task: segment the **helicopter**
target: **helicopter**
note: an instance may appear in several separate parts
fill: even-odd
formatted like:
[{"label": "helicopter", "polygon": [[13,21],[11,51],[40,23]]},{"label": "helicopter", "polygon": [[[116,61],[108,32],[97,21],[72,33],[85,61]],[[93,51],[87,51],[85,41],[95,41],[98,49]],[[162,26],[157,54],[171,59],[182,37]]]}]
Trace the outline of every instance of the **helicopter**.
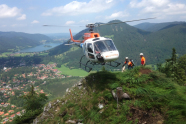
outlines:
[{"label": "helicopter", "polygon": [[[114,23],[105,23],[101,24],[97,23],[94,24],[94,23],[87,24],[86,27],[89,28],[89,33],[84,33],[83,37],[82,35],[83,40],[74,40],[71,30],[72,29],[69,29],[70,33],[70,40],[74,43],[64,45],[76,45],[83,49],[83,55],[80,60],[80,68],[84,69],[85,71],[89,72],[93,69],[87,64],[94,65],[106,65],[104,64],[114,67],[118,67],[121,63],[115,61],[119,58],[119,52],[116,47],[112,39],[104,37],[101,37],[99,33],[94,32],[94,27],[99,27],[99,26],[116,24],[129,22],[145,20],[151,19],[155,19],[153,18],[145,18],[147,19],[142,19],[127,21],[118,22]],[[82,60],[85,56],[87,58],[87,62],[85,63],[82,62]],[[43,25],[46,26],[50,26],[48,25]]]}]

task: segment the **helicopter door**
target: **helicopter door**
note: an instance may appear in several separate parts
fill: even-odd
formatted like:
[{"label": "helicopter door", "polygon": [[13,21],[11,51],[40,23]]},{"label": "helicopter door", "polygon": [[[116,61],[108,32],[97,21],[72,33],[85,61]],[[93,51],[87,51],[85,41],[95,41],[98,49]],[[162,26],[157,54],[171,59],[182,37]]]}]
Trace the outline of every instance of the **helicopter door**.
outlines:
[{"label": "helicopter door", "polygon": [[87,47],[88,57],[91,59],[95,59],[93,51],[93,48],[92,43],[87,43]]}]

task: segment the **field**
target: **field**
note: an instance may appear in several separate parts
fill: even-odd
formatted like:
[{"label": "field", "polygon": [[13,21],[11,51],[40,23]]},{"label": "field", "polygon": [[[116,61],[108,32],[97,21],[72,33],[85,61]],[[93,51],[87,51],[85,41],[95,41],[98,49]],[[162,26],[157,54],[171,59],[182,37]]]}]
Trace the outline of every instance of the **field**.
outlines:
[{"label": "field", "polygon": [[56,67],[55,69],[57,69],[62,72],[60,73],[62,74],[74,76],[87,76],[89,73],[81,69],[70,69],[66,67],[63,65],[61,65],[61,68]]},{"label": "field", "polygon": [[40,85],[40,89],[44,90],[44,93],[45,91],[48,95],[49,93],[49,100],[50,100],[54,99],[58,97],[63,97],[61,96],[65,95],[66,89],[72,87],[73,85],[78,83],[78,80],[79,82],[81,78],[79,77],[68,77],[70,78],[58,79],[54,79],[45,81],[47,82],[47,83],[43,85]]},{"label": "field", "polygon": [[[32,56],[36,53],[17,53],[7,52],[3,52],[5,53],[1,53],[0,56],[1,57],[7,57],[11,55],[12,56],[17,57],[21,57],[19,56],[23,57],[28,55],[31,56]],[[45,52],[44,52],[39,53],[40,56],[44,56],[49,54]]]}]

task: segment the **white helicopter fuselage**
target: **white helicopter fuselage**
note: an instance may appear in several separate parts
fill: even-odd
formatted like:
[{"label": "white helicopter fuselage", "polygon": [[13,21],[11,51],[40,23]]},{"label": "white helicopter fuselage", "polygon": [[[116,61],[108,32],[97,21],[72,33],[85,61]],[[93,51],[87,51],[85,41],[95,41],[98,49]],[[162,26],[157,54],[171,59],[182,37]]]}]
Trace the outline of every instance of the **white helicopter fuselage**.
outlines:
[{"label": "white helicopter fuselage", "polygon": [[117,60],[119,57],[119,53],[112,40],[112,39],[107,38],[103,37],[96,37],[98,38],[93,38],[87,39],[83,44],[82,42],[80,46],[84,49],[83,50],[84,54],[88,60],[89,60],[93,62],[98,63],[109,62]]}]

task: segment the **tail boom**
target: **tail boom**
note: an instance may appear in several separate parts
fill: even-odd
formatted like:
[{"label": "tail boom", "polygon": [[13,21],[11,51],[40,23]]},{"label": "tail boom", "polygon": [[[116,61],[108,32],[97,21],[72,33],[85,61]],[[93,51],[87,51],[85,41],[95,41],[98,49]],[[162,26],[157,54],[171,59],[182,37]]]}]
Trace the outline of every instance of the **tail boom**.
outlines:
[{"label": "tail boom", "polygon": [[81,41],[79,40],[74,40],[72,34],[71,29],[69,29],[70,33],[71,41],[81,43]]}]

